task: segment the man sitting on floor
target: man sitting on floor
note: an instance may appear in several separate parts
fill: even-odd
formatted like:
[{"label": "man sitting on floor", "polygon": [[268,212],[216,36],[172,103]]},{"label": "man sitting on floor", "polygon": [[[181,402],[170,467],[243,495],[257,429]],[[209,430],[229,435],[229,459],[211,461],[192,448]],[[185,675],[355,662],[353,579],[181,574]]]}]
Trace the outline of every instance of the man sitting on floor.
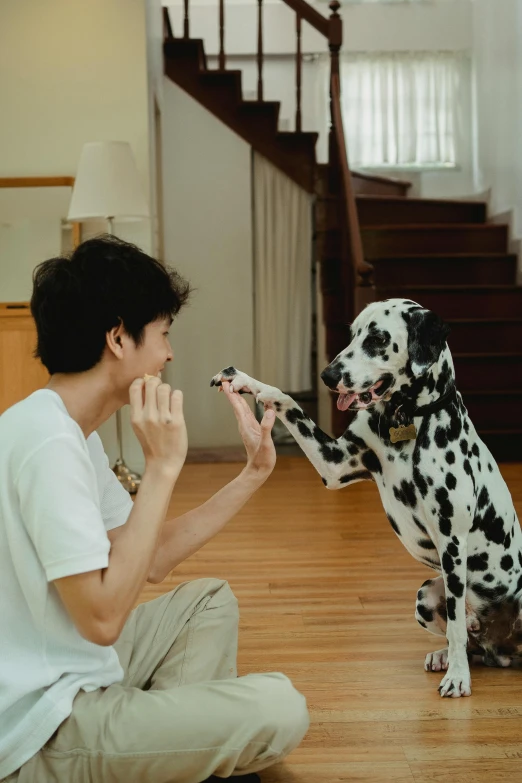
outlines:
[{"label": "man sitting on floor", "polygon": [[[48,385],[6,411],[0,419],[0,779],[22,783],[124,781],[128,783],[197,783],[211,776],[250,775],[285,757],[302,739],[310,723],[304,699],[281,673],[253,674],[238,678],[236,670],[238,603],[226,582],[211,578],[184,583],[157,599],[134,608],[145,582],[159,583],[178,565],[218,533],[271,474],[276,460],[271,434],[275,415],[268,411],[259,426],[244,399],[225,388],[247,450],[247,464],[237,477],[201,507],[165,522],[171,494],[187,454],[187,438],[181,394],[160,381],[159,374],[172,356],[168,328],[188,297],[189,287],[182,278],[134,246],[105,236],[83,242],[69,258],[55,258],[40,264],[35,273],[31,306],[38,333],[37,354],[51,375]],[[130,399],[132,425],[144,452],[146,468],[135,504],[113,474],[96,430]]]}]

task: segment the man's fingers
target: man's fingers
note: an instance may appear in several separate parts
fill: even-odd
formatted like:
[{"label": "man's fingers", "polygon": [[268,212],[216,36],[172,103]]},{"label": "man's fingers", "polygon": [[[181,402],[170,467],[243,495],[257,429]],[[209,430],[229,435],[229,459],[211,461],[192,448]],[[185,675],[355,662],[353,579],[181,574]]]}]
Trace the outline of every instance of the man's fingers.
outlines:
[{"label": "man's fingers", "polygon": [[268,408],[265,413],[261,422],[262,438],[271,437],[271,431],[275,423],[276,417],[274,410]]},{"label": "man's fingers", "polygon": [[143,407],[143,392],[144,382],[143,378],[138,378],[134,380],[129,389],[129,398],[132,412],[138,412],[142,411]]}]

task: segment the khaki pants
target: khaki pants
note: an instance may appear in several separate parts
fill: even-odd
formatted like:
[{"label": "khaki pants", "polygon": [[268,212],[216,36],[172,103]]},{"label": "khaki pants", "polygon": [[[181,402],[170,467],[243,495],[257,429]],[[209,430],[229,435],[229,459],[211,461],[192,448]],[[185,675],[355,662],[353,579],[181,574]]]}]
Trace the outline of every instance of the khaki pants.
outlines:
[{"label": "khaki pants", "polygon": [[198,783],[213,774],[223,777],[260,770],[282,759],[300,743],[308,728],[309,720],[304,698],[281,673],[253,674],[237,678],[236,665],[238,614],[237,602],[227,583],[212,578],[183,583],[164,596],[137,607],[131,614],[115,646],[125,673],[123,682],[88,693],[80,691],[74,702],[72,712],[42,749],[6,780],[26,783]]}]

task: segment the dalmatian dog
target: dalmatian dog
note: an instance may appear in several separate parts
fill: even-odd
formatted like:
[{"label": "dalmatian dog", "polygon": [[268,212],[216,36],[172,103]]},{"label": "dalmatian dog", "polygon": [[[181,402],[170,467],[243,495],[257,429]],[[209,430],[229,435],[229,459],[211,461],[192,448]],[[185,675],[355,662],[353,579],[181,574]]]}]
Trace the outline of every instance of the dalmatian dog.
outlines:
[{"label": "dalmatian dog", "polygon": [[426,656],[425,670],[445,672],[439,687],[441,697],[455,697],[471,695],[470,658],[477,653],[487,665],[507,667],[522,648],[520,597],[522,593],[522,534],[510,494],[492,455],[477,434],[455,385],[453,362],[446,340],[449,329],[438,316],[409,299],[393,299],[368,305],[352,324],[349,344],[320,375],[325,385],[338,395],[337,408],[355,413],[345,433],[337,440],[322,432],[290,396],[229,366],[212,378],[211,386],[219,386],[227,379],[235,392],[250,393],[267,408],[273,408],[317,470],[326,488],[334,490],[362,480],[375,480],[391,527],[413,557],[437,573],[418,590],[415,617],[423,628],[447,639],[447,646]]}]

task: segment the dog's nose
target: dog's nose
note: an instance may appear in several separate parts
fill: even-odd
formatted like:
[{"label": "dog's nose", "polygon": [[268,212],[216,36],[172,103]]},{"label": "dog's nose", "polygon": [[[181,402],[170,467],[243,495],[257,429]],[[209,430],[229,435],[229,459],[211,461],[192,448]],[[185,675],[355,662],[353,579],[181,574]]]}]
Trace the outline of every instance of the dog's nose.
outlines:
[{"label": "dog's nose", "polygon": [[327,367],[321,374],[321,378],[327,387],[332,388],[336,388],[341,378],[341,374],[330,367]]}]

